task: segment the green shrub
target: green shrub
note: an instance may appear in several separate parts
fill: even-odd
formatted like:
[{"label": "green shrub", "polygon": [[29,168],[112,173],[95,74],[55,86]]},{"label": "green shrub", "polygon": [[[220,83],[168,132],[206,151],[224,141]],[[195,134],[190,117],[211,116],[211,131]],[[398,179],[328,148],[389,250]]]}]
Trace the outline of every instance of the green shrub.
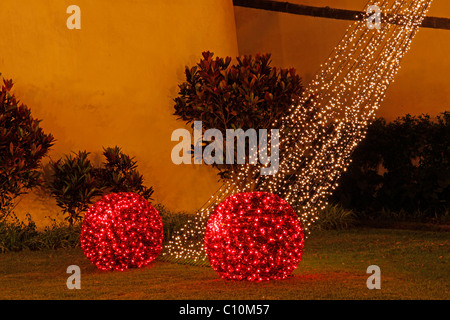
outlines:
[{"label": "green shrub", "polygon": [[319,219],[312,225],[312,230],[338,230],[347,229],[351,227],[355,224],[355,215],[353,211],[344,208],[338,205],[328,205],[325,209],[321,211],[319,215]]},{"label": "green shrub", "polygon": [[40,183],[40,173],[38,169],[41,160],[47,153],[49,149],[53,144],[54,140],[53,136],[49,134],[45,134],[39,126],[40,121],[32,117],[30,109],[25,105],[20,103],[11,92],[13,85],[12,80],[3,80],[3,84],[0,92],[0,220],[5,219],[12,207],[15,198],[24,193],[26,189],[30,189],[36,186]]},{"label": "green shrub", "polygon": [[19,221],[15,215],[12,212],[8,220],[3,220],[0,224],[0,252],[15,251],[19,251],[25,249],[33,250],[35,247],[35,239],[38,234],[35,223],[31,220],[31,216],[27,215],[26,221]]},{"label": "green shrub", "polygon": [[143,177],[137,170],[137,162],[131,157],[123,153],[120,148],[116,146],[113,148],[104,148],[104,152],[103,154],[107,161],[103,163],[103,168],[98,170],[99,180],[105,193],[133,192],[142,196],[147,200],[151,200],[151,196],[154,192],[152,187],[148,188],[143,185]]},{"label": "green shrub", "polygon": [[81,223],[78,223],[73,226],[68,226],[67,223],[62,222],[58,223],[54,221],[50,226],[46,226],[44,230],[41,232],[39,234],[38,240],[40,245],[39,249],[43,248],[47,249],[70,248],[77,247],[80,245]]},{"label": "green shrub", "polygon": [[88,153],[85,151],[80,151],[74,158],[70,154],[64,158],[52,163],[53,174],[53,178],[50,184],[51,194],[56,200],[58,206],[63,209],[63,213],[68,215],[66,218],[71,226],[75,223],[81,221],[82,215],[93,201],[93,199],[101,194],[102,187],[98,183],[95,168],[88,159]]},{"label": "green shrub", "polygon": [[384,208],[380,210],[375,212],[372,211],[368,212],[367,211],[359,212],[357,214],[358,219],[368,222],[373,221],[378,222],[382,221],[397,222],[408,222],[427,223],[446,224],[450,224],[450,208],[442,212],[437,212],[433,209],[408,211],[403,209],[398,210],[400,211],[395,211]]},{"label": "green shrub", "polygon": [[[214,57],[213,52],[203,52],[203,57],[197,65],[185,68],[185,75],[186,81],[180,84],[178,96],[175,100],[174,114],[187,124],[191,124],[195,121],[202,121],[203,131],[213,128],[219,130],[224,136],[227,129],[266,129],[279,128],[279,124],[275,127],[276,120],[280,120],[293,104],[297,104],[303,91],[301,79],[293,68],[287,69],[272,67],[270,54],[257,54],[253,56],[236,57],[237,62],[233,65],[230,57],[222,58]],[[215,163],[211,166],[218,168],[220,179],[234,179],[239,172],[240,166]],[[225,139],[221,156],[225,159]],[[248,160],[248,150],[246,150],[246,157]]]},{"label": "green shrub", "polygon": [[412,218],[419,212],[431,219],[448,211],[450,204],[450,111],[442,112],[436,119],[431,119],[428,115],[424,115],[416,117],[407,115],[389,123],[382,119],[378,119],[369,126],[366,137],[355,150],[352,156],[352,163],[340,179],[340,185],[332,197],[332,201],[352,210],[382,215],[382,210],[404,214]]},{"label": "green shrub", "polygon": [[106,159],[102,167],[96,167],[89,161],[88,156],[90,154],[85,151],[79,151],[74,158],[70,155],[53,163],[52,164],[52,178],[47,184],[51,191],[51,195],[57,200],[57,205],[63,209],[63,213],[68,213],[67,219],[71,225],[82,220],[83,215],[96,198],[109,193],[128,192],[133,192],[143,196],[146,200],[151,200],[151,196],[153,192],[153,187],[149,188],[143,185],[143,177],[137,170],[137,162],[132,158],[122,152],[120,148],[115,147],[113,148],[105,148],[103,154]]},{"label": "green shrub", "polygon": [[155,207],[158,211],[161,217],[163,222],[164,238],[164,242],[170,240],[175,231],[177,231],[183,227],[188,220],[188,219],[193,216],[185,212],[174,212],[167,209],[164,205],[160,204],[156,204]]},{"label": "green shrub", "polygon": [[71,226],[67,225],[67,223],[57,223],[54,220],[51,225],[46,227],[43,231],[38,231],[34,222],[28,213],[25,221],[19,221],[13,213],[8,220],[3,220],[0,224],[0,252],[3,253],[12,251],[31,250],[53,249],[75,247],[79,246],[81,225]]}]

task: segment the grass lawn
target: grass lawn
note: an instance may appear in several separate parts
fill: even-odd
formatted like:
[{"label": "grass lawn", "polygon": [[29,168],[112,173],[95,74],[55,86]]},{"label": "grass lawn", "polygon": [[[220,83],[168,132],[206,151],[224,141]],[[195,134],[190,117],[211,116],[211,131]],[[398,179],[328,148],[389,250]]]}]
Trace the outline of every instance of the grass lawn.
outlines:
[{"label": "grass lawn", "polygon": [[[99,270],[85,258],[80,248],[60,250],[32,252],[28,251],[0,254],[0,299],[256,299],[283,299],[287,300],[302,299],[448,299],[450,271],[449,256],[450,232],[441,232],[360,228],[343,231],[316,231],[306,240],[303,258],[293,276],[285,280],[255,283],[226,281],[219,278],[210,267],[189,266],[157,261],[142,269],[134,269],[123,272],[104,272]],[[381,268],[381,290],[369,290],[366,286],[366,268],[373,263]],[[78,265],[81,269],[81,290],[69,290],[66,286],[67,275],[66,270],[69,265]]]}]

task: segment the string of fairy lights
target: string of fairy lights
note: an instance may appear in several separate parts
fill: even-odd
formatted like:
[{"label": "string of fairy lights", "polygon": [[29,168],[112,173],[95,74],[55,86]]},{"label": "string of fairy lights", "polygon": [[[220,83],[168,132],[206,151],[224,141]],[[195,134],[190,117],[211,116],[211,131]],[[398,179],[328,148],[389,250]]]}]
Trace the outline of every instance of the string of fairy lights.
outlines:
[{"label": "string of fairy lights", "polygon": [[[358,144],[365,136],[368,125],[374,119],[376,111],[384,99],[387,88],[393,81],[400,67],[400,63],[410,46],[433,0],[381,0],[367,3],[366,8],[370,5],[377,5],[383,14],[381,29],[369,29],[365,19],[354,23],[350,26],[342,39],[316,74],[315,78],[306,89],[299,104],[291,107],[286,115],[274,126],[280,128],[279,155],[280,162],[277,174],[259,177],[259,191],[267,191],[278,195],[289,203],[298,214],[304,229],[308,233],[311,225],[319,218],[320,212],[328,205],[327,198],[337,186],[338,179],[351,162],[350,156]],[[206,264],[207,260],[203,246],[204,233],[207,221],[215,206],[230,195],[253,190],[254,182],[249,179],[260,167],[242,165],[235,180],[227,180],[186,225],[176,233],[163,250],[162,259],[181,263],[198,264]]]},{"label": "string of fairy lights", "polygon": [[[315,143],[314,157],[307,165],[303,167],[300,173],[295,175],[297,181],[294,185],[289,184],[289,192],[284,198],[292,204],[306,202],[302,211],[311,214],[313,210],[321,210],[323,206],[318,205],[317,200],[322,201],[335,187],[336,176],[345,169],[348,156],[363,136],[368,123],[383,98],[388,84],[393,80],[393,76],[398,70],[399,62],[409,47],[414,34],[408,34],[409,29],[418,30],[411,27],[413,22],[409,22],[405,28],[388,25],[367,45],[368,51],[376,54],[376,44],[386,38],[390,39],[389,45],[385,46],[375,60],[366,55],[355,64],[342,81],[330,91],[332,97],[328,103],[333,108],[325,108],[325,113],[318,113],[319,120],[311,123],[319,123],[319,126],[312,127],[314,133],[302,135],[307,139],[316,134],[316,138],[326,125],[325,119],[335,117],[335,110],[344,110],[344,116],[337,125],[332,134],[328,133],[315,140],[322,143]],[[286,174],[286,170],[282,168],[276,178],[269,181],[271,191],[276,192],[286,186],[286,182],[283,178]],[[291,161],[283,161],[291,169],[293,164],[298,166],[304,164],[298,153],[291,153],[283,159],[295,158]],[[424,3],[417,2],[413,8],[414,14],[423,14],[427,7]],[[300,215],[307,228],[310,224],[307,215]],[[329,81],[319,90],[326,90],[333,85],[333,81]],[[358,98],[347,108],[352,92]],[[339,63],[340,70],[336,74],[346,69]],[[314,103],[321,103],[320,96]],[[311,185],[316,186],[310,193]],[[421,21],[415,20],[416,24],[420,25]],[[364,87],[360,85],[358,90],[358,83],[363,83]],[[392,20],[397,16],[393,13]],[[388,34],[394,32],[394,37]],[[357,53],[357,48],[352,51]],[[361,109],[364,104],[366,108]],[[370,67],[365,67],[364,63]]]},{"label": "string of fairy lights", "polygon": [[[341,155],[340,161],[330,162],[335,163],[334,167],[329,165],[318,165],[319,170],[310,170],[310,175],[317,183],[321,175],[324,182],[320,184],[321,188],[314,189],[315,195],[310,195],[310,199],[314,199],[317,195],[323,202],[326,197],[335,187],[337,179],[340,173],[345,169],[348,164],[347,160],[358,143],[365,136],[365,130],[375,111],[383,100],[388,84],[393,81],[393,77],[398,70],[399,62],[409,48],[411,41],[418,28],[413,29],[413,33],[408,33],[402,34],[403,28],[391,27],[397,33],[394,37],[390,37],[390,46],[385,47],[383,51],[379,54],[379,59],[373,63],[373,66],[383,66],[378,68],[373,68],[367,72],[363,73],[362,82],[367,85],[363,88],[364,92],[356,92],[359,99],[354,103],[353,108],[346,112],[343,122],[347,128],[342,136],[345,140],[337,142],[338,151],[331,148],[322,148],[325,150],[318,153],[324,156],[324,152],[331,149],[332,154]],[[415,5],[414,10],[418,14],[422,14],[427,11],[428,6]],[[362,112],[362,106],[372,106],[372,108],[367,108]],[[329,190],[321,196],[320,191]],[[333,143],[333,140],[328,139],[328,143]],[[320,206],[314,205],[315,210]],[[399,46],[400,50],[393,50]],[[390,63],[383,63],[383,61],[390,61]],[[415,22],[420,25],[421,21]],[[326,157],[315,157],[321,159]],[[303,179],[299,174],[298,178]],[[340,130],[335,130],[338,134]]]}]

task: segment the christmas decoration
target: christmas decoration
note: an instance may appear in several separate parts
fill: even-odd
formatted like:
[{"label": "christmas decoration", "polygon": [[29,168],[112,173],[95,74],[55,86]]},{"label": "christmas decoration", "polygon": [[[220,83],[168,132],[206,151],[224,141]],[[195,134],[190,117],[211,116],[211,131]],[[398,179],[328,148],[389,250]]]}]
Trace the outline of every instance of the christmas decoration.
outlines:
[{"label": "christmas decoration", "polygon": [[[279,143],[279,170],[275,175],[259,176],[258,190],[277,194],[288,202],[300,217],[304,229],[307,234],[310,227],[319,217],[320,211],[327,207],[327,199],[337,186],[340,175],[350,164],[350,156],[358,144],[365,136],[368,125],[375,117],[375,112],[383,101],[388,88],[400,68],[400,63],[411,45],[433,0],[384,0],[368,3],[366,9],[370,5],[377,5],[382,13],[380,29],[369,29],[366,20],[358,21],[351,25],[342,39],[319,70],[315,78],[306,88],[298,104],[293,105],[276,126],[280,128],[281,137]],[[226,181],[190,221],[170,240],[163,253],[163,257],[168,261],[197,264],[205,264],[207,260],[203,245],[203,238],[208,217],[222,200],[233,194],[251,191],[255,181],[248,180],[259,167],[247,165],[242,167],[235,181]]]},{"label": "christmas decoration", "polygon": [[113,193],[105,196],[89,208],[85,215],[81,231],[81,246],[87,258],[101,270],[118,270],[122,271],[129,268],[139,268],[148,264],[156,258],[162,250],[163,232],[162,220],[157,210],[146,200],[142,196],[132,193]]},{"label": "christmas decoration", "polygon": [[252,192],[250,193],[240,193],[229,197],[219,204],[207,223],[205,238],[205,249],[211,265],[222,278],[232,280],[247,280],[252,281],[275,280],[283,279],[290,275],[300,262],[304,243],[304,233],[298,218],[294,211],[286,201],[273,194],[265,192]]}]

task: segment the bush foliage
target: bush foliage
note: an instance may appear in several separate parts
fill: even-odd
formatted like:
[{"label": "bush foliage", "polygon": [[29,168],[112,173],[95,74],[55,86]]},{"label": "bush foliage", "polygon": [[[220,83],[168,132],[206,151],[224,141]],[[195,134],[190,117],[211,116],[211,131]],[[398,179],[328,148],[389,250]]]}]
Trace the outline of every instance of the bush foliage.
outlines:
[{"label": "bush foliage", "polygon": [[407,115],[389,123],[382,119],[378,119],[370,125],[366,137],[356,149],[352,157],[353,162],[347,171],[340,179],[340,185],[333,196],[333,200],[348,208],[358,211],[380,212],[386,210],[393,212],[420,212],[430,217],[448,212],[450,196],[450,112],[443,112],[435,119],[431,119],[428,115],[414,116]]},{"label": "bush foliage", "polygon": [[0,219],[5,218],[12,208],[14,199],[40,183],[40,176],[39,165],[41,160],[47,153],[50,147],[53,145],[54,139],[51,134],[45,134],[39,125],[40,121],[32,117],[30,109],[19,101],[11,92],[13,85],[12,80],[3,80],[0,95]]},{"label": "bush foliage", "polygon": [[64,214],[68,214],[67,218],[71,226],[76,222],[81,221],[82,215],[92,203],[94,198],[102,194],[103,187],[99,184],[95,169],[88,158],[88,153],[85,151],[81,151],[74,156],[68,155],[52,164],[53,172],[53,178],[50,184],[51,195],[55,198],[58,206],[62,209]]},{"label": "bush foliage", "polygon": [[192,215],[186,212],[175,212],[170,210],[162,204],[156,204],[155,207],[158,211],[161,217],[163,222],[164,238],[164,242],[170,240],[174,232],[182,228]]},{"label": "bush foliage", "polygon": [[102,167],[96,167],[89,161],[88,156],[90,154],[85,151],[79,151],[75,156],[69,155],[55,162],[51,163],[52,171],[52,176],[51,181],[47,183],[51,191],[51,195],[55,197],[58,206],[63,209],[63,213],[68,214],[67,219],[70,225],[82,220],[84,213],[88,208],[99,196],[110,193],[127,192],[134,192],[144,197],[145,199],[150,200],[153,192],[152,186],[149,188],[143,185],[143,177],[137,170],[137,162],[132,158],[125,154],[117,146],[113,148],[105,148],[103,154],[106,159]]},{"label": "bush foliage", "polygon": [[58,223],[54,221],[43,230],[39,231],[36,226],[30,215],[27,215],[26,221],[19,221],[13,214],[8,221],[5,220],[0,222],[0,253],[25,250],[34,250],[68,248],[79,246],[81,225],[80,223],[72,227],[68,226],[67,223]]},{"label": "bush foliage", "polygon": [[104,148],[103,154],[106,160],[103,164],[103,167],[98,170],[99,179],[103,188],[106,193],[133,192],[138,194],[149,200],[154,192],[152,187],[147,188],[147,187],[143,185],[143,177],[137,169],[137,162],[131,157],[123,153],[118,146],[111,148]]},{"label": "bush foliage", "polygon": [[[217,129],[225,136],[227,129],[253,129],[257,130],[274,128],[275,120],[280,120],[293,104],[297,104],[303,91],[301,79],[296,73],[295,69],[283,69],[270,66],[270,54],[258,54],[254,56],[248,56],[238,57],[236,64],[232,64],[232,59],[228,57],[224,58],[214,57],[212,52],[204,52],[203,57],[197,65],[190,68],[185,68],[186,81],[179,85],[179,91],[178,96],[175,100],[175,115],[189,125],[195,121],[202,121],[203,132],[209,129]],[[226,179],[233,178],[238,168],[230,164],[213,164],[219,171],[219,176]],[[225,138],[221,157],[225,159]],[[246,155],[248,160],[248,149]],[[204,148],[208,143],[203,144]]]}]

